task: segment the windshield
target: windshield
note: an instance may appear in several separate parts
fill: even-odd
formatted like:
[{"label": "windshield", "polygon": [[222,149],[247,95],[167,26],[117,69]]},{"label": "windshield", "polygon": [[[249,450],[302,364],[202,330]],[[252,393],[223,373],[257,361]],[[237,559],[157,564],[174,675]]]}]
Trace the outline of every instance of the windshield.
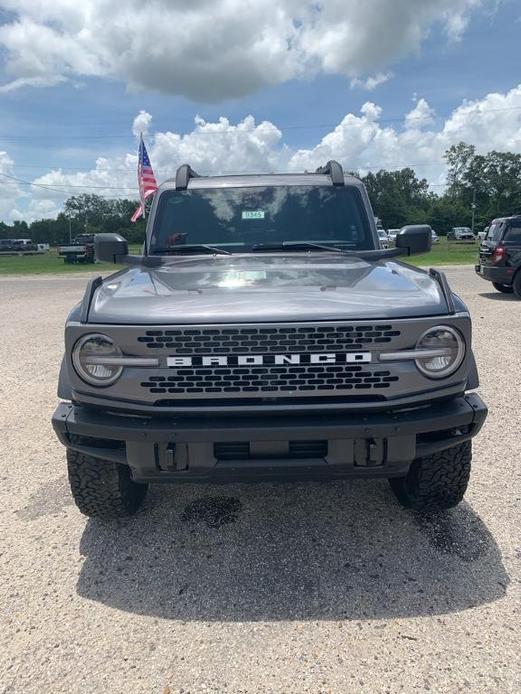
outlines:
[{"label": "windshield", "polygon": [[357,250],[372,250],[375,246],[361,197],[356,188],[316,186],[270,186],[268,187],[229,188],[174,191],[167,191],[161,194],[150,243],[150,254],[166,253],[182,246],[208,245],[238,252],[247,250],[258,244],[281,244],[285,242],[309,242],[334,245]]}]

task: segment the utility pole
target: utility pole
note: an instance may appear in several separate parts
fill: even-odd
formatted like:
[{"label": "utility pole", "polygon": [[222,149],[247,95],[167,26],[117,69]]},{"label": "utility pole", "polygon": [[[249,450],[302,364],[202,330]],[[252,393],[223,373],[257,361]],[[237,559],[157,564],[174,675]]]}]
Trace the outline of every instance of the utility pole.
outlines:
[{"label": "utility pole", "polygon": [[476,190],[474,187],[473,192],[473,199],[471,207],[472,211],[472,226],[471,230],[474,235],[475,218],[476,202]]}]

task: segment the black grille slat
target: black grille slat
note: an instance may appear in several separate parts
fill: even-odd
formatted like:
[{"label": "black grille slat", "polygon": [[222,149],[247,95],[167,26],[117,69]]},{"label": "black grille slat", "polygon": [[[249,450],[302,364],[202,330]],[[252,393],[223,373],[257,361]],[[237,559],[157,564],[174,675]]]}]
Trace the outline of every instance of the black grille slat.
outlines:
[{"label": "black grille slat", "polygon": [[275,328],[241,328],[205,329],[149,330],[137,338],[138,342],[142,343],[149,349],[171,349],[174,344],[176,354],[192,354],[202,350],[208,355],[217,354],[255,352],[265,354],[283,353],[289,351],[302,353],[334,351],[338,352],[353,350],[373,344],[389,343],[401,333],[389,324],[359,326],[340,326],[336,328],[332,326],[310,326],[295,328],[283,326]]},{"label": "black grille slat", "polygon": [[250,450],[249,441],[243,442],[232,442],[214,443],[214,457],[220,460],[231,460],[248,459],[250,456]]},{"label": "black grille slat", "polygon": [[359,365],[343,365],[337,369],[330,366],[313,366],[306,369],[290,365],[283,366],[269,366],[247,369],[240,367],[195,369],[181,368],[171,375],[171,370],[163,376],[152,376],[146,381],[141,381],[141,386],[155,393],[161,388],[175,388],[177,393],[194,392],[194,388],[202,389],[202,392],[216,393],[220,390],[230,392],[247,389],[250,393],[267,391],[281,393],[285,391],[327,389],[363,390],[375,387],[382,389],[388,388],[399,379],[388,371],[382,371],[380,366],[376,365],[375,371],[367,366],[362,371]]},{"label": "black grille slat", "polygon": [[[288,441],[288,454],[281,457],[285,459],[306,459],[323,458],[327,456],[328,452],[328,444],[327,440],[300,440],[298,441]],[[248,441],[241,441],[237,442],[220,442],[214,444],[214,456],[219,460],[247,460],[253,458],[250,449],[250,445]]]},{"label": "black grille slat", "polygon": [[322,458],[327,456],[328,452],[328,444],[327,440],[319,440],[315,441],[289,441],[289,458]]}]

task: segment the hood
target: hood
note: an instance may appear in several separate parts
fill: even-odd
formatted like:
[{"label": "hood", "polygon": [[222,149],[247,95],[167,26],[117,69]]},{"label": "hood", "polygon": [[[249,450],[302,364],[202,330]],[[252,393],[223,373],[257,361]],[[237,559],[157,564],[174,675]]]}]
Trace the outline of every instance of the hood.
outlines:
[{"label": "hood", "polygon": [[204,256],[172,259],[160,267],[134,267],[106,279],[94,294],[89,315],[89,323],[124,324],[183,324],[338,320],[435,316],[447,313],[447,307],[439,285],[429,274],[394,260],[367,261],[353,257],[324,253],[291,254]]}]

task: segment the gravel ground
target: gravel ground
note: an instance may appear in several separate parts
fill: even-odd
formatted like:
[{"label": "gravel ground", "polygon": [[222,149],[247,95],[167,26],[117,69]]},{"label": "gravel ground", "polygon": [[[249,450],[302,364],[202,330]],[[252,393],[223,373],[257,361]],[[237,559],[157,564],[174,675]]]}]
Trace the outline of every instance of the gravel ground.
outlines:
[{"label": "gravel ground", "polygon": [[167,694],[178,692],[520,692],[520,479],[519,458],[521,355],[521,302],[500,294],[466,267],[447,270],[450,282],[468,304],[474,319],[475,351],[482,378],[481,393],[491,409],[486,426],[476,442],[473,477],[465,503],[438,520],[421,521],[398,506],[384,481],[245,486],[153,487],[143,511],[131,521],[104,523],[84,519],[72,504],[65,475],[64,452],[50,428],[62,342],[62,326],[69,308],[81,296],[86,280],[76,276],[0,278],[2,349],[0,368],[0,479],[0,692],[139,692]]}]

